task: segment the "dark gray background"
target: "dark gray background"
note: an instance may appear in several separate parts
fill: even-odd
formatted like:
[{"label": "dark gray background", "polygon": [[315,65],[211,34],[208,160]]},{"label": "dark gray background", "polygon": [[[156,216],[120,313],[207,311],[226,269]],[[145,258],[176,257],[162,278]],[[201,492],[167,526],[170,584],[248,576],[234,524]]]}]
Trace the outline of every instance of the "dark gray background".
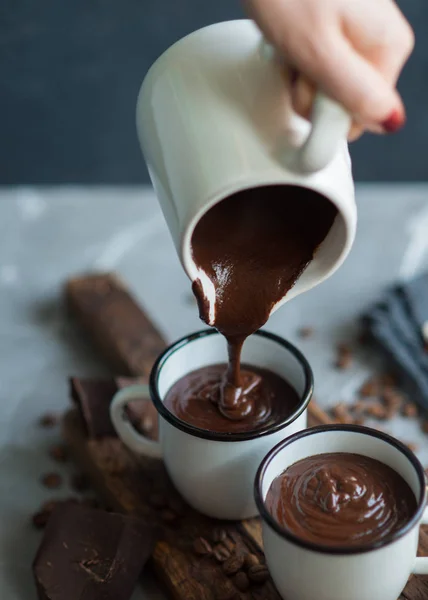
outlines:
[{"label": "dark gray background", "polygon": [[[172,43],[189,32],[210,23],[243,16],[239,0],[113,0],[0,0],[0,183],[136,183],[149,181],[137,144],[134,125],[134,108],[139,85],[152,62]],[[428,145],[428,80],[425,75],[428,58],[428,2],[424,0],[402,0],[402,8],[414,27],[417,39],[416,49],[401,78],[400,87],[408,109],[408,123],[404,131],[394,136],[383,137],[367,136],[352,146],[355,176],[359,180],[372,181],[427,180],[425,150]]]}]

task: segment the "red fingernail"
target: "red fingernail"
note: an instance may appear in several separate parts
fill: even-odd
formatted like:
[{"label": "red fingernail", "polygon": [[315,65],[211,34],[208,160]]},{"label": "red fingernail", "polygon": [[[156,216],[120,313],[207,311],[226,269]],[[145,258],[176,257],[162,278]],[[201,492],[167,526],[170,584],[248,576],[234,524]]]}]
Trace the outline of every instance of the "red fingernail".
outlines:
[{"label": "red fingernail", "polygon": [[298,70],[293,67],[291,67],[289,73],[290,71],[290,81],[293,86],[296,82],[298,78]]},{"label": "red fingernail", "polygon": [[382,127],[386,133],[394,133],[398,131],[398,130],[402,128],[406,120],[405,114],[400,111],[395,109],[386,120],[381,123]]}]

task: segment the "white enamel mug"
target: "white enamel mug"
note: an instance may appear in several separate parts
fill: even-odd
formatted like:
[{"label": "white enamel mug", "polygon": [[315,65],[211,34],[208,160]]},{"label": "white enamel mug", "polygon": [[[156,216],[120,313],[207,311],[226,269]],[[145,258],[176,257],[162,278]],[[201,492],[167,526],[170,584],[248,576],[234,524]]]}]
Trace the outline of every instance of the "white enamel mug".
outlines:
[{"label": "white enamel mug", "polygon": [[[410,574],[428,574],[428,558],[416,558],[418,545],[419,525],[428,523],[428,518],[426,482],[423,467],[413,453],[395,438],[373,429],[349,425],[319,426],[294,435],[271,450],[260,465],[255,482],[255,496],[257,505],[263,521],[263,536],[266,561],[276,587],[283,598],[300,600],[396,600],[405,586]],[[377,459],[393,469],[404,478],[414,493],[417,501],[417,511],[411,520],[401,529],[379,541],[360,546],[338,547],[328,547],[306,541],[288,532],[270,515],[265,506],[265,499],[272,481],[288,467],[300,460],[313,455],[332,452],[342,452],[355,453]]]},{"label": "white enamel mug", "polygon": [[139,138],[153,184],[184,269],[192,281],[201,277],[192,257],[191,240],[194,229],[201,218],[216,203],[241,190],[268,185],[294,185],[312,189],[328,198],[338,208],[338,215],[328,235],[317,251],[316,256],[283,300],[274,306],[274,311],[286,301],[311,288],[327,278],[339,267],[349,252],[354,240],[357,220],[353,181],[346,137],[350,124],[350,118],[343,108],[321,94],[317,96],[310,124],[291,111],[289,88],[284,66],[268,52],[257,27],[251,20],[237,20],[212,25],[192,33],[169,48],[152,66],[143,82],[138,99],[136,119]]},{"label": "white enamel mug", "polygon": [[[294,387],[301,400],[295,412],[282,422],[253,432],[237,433],[215,433],[195,427],[179,419],[164,406],[163,402],[168,391],[172,385],[188,373],[202,367],[227,361],[227,352],[225,340],[217,331],[211,329],[201,331],[181,339],[168,348],[159,358],[152,369],[149,386],[137,385],[122,389],[114,397],[110,408],[112,422],[121,440],[136,454],[163,459],[167,470],[176,488],[189,504],[201,512],[212,517],[231,520],[248,518],[257,515],[253,492],[254,478],[259,464],[264,455],[281,440],[295,432],[305,428],[307,423],[306,411],[313,392],[313,375],[308,362],[298,349],[284,339],[265,331],[259,331],[246,340],[242,353],[242,361],[248,364],[269,369],[284,378]],[[150,396],[159,414],[159,442],[150,440],[137,432],[126,418],[124,409],[131,400]]]}]

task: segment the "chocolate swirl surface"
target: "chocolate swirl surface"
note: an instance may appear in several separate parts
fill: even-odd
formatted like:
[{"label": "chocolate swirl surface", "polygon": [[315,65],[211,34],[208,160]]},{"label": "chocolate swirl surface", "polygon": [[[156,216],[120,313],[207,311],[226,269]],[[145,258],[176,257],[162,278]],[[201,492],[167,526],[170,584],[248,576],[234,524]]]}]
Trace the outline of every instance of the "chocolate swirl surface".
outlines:
[{"label": "chocolate swirl surface", "polygon": [[292,465],[272,482],[266,498],[266,508],[283,527],[304,540],[328,546],[352,546],[368,544],[380,540],[394,533],[408,522],[416,512],[417,504],[414,494],[404,479],[390,467],[372,458],[350,453],[327,453],[306,458]]},{"label": "chocolate swirl surface", "polygon": [[191,372],[176,382],[167,393],[163,404],[180,419],[201,429],[217,432],[226,433],[246,432],[256,430],[271,424],[277,424],[289,417],[298,407],[300,403],[300,398],[292,386],[278,375],[265,369],[251,367],[247,365],[242,365],[241,378],[241,391],[243,416],[238,419],[232,420],[221,413],[218,409],[227,368],[227,364],[214,364]]}]

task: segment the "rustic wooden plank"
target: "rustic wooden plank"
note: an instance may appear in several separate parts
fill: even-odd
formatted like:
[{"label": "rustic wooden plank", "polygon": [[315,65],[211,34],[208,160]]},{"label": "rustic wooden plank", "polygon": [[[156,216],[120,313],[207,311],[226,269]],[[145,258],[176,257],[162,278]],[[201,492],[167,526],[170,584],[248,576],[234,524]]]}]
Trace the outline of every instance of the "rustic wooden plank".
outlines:
[{"label": "rustic wooden plank", "polygon": [[[261,528],[259,520],[255,519],[236,524],[223,523],[204,517],[183,503],[173,488],[161,463],[147,459],[138,459],[128,452],[117,438],[88,439],[79,414],[75,409],[67,414],[64,421],[63,432],[75,460],[88,475],[100,496],[108,505],[117,510],[138,515],[159,525],[160,537],[151,561],[160,581],[176,600],[230,600],[234,598],[244,600],[280,600],[270,580],[261,586],[253,586],[245,592],[238,592],[231,579],[225,575],[220,564],[211,557],[197,557],[192,548],[195,539],[202,537],[210,541],[220,526],[227,532],[228,544],[233,543],[237,552],[251,552],[263,561]],[[98,348],[112,369],[118,374],[147,377],[154,360],[165,344],[162,337],[125,287],[114,275],[100,274],[72,279],[66,286],[66,299],[71,312],[90,339]],[[399,600],[426,600],[428,596],[428,578],[412,577]],[[312,400],[308,412],[308,426],[332,423],[332,419]],[[428,530],[421,531],[419,555],[428,556]],[[153,506],[153,494],[158,495],[159,489],[172,507],[157,507]]]},{"label": "rustic wooden plank", "polygon": [[[220,591],[232,585],[232,579],[224,574],[221,565],[212,557],[197,557],[193,549],[193,542],[201,536],[214,545],[213,539],[216,531],[220,528],[225,530],[230,544],[234,545],[234,552],[255,554],[263,562],[263,555],[260,545],[260,524],[255,522],[246,529],[232,523],[224,523],[203,516],[186,505],[178,496],[169,480],[161,462],[147,459],[137,460],[116,438],[87,439],[78,411],[73,410],[66,415],[63,425],[63,434],[74,459],[88,476],[101,499],[110,507],[121,512],[138,515],[159,526],[160,536],[152,558],[153,566],[160,580],[177,600],[213,600],[221,597]],[[262,585],[255,585],[247,592],[241,595],[242,599],[251,599],[255,593],[259,593],[267,600],[279,600],[272,582],[268,581]],[[159,494],[165,500],[166,506],[153,506],[152,498],[159,502]]]}]

